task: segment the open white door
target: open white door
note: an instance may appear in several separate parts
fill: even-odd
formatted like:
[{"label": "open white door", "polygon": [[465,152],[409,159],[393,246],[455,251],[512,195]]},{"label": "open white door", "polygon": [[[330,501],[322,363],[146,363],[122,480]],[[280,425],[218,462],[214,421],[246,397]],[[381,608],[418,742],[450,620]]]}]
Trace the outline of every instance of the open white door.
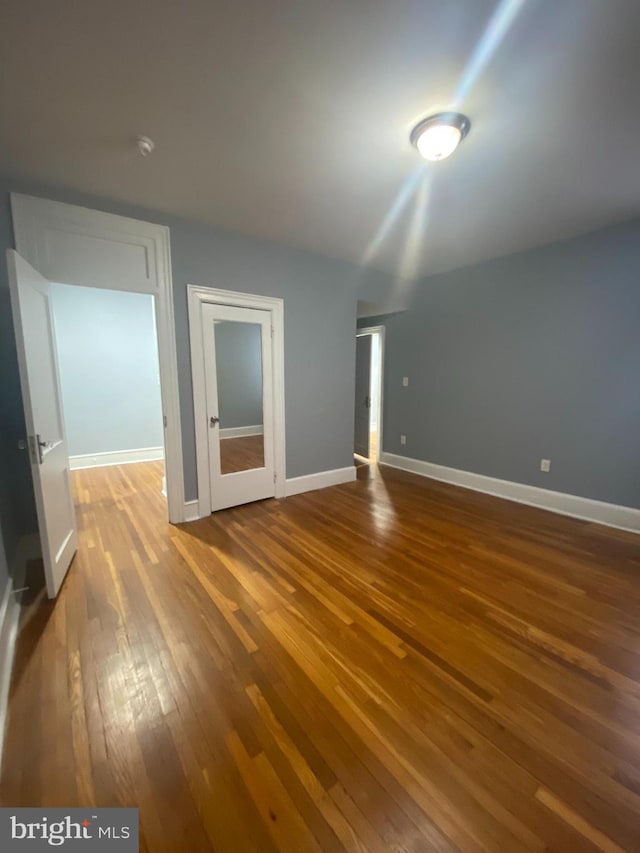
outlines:
[{"label": "open white door", "polygon": [[54,333],[49,294],[49,283],[13,250],[7,250],[7,257],[10,288],[27,433],[47,589],[49,598],[56,597],[77,548],[75,515],[70,482],[68,454],[64,428]]}]

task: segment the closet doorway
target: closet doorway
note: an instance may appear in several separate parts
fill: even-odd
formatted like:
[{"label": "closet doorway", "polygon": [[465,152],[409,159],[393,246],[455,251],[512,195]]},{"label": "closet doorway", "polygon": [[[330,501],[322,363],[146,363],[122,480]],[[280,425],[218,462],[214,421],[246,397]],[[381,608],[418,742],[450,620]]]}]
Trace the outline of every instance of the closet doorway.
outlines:
[{"label": "closet doorway", "polygon": [[283,497],[285,480],[284,451],[283,300],[189,286],[189,318],[191,345],[199,504],[199,516],[203,517],[214,511],[271,497]]},{"label": "closet doorway", "polygon": [[384,339],[384,326],[358,329],[356,340],[355,420],[354,437],[354,453],[357,463],[376,463],[382,450],[382,415]]}]

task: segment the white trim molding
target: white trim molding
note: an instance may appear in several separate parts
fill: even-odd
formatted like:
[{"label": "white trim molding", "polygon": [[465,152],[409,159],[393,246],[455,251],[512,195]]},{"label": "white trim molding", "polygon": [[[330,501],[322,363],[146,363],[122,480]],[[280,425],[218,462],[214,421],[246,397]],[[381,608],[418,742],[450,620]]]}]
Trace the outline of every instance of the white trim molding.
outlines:
[{"label": "white trim molding", "polygon": [[69,457],[70,466],[71,470],[127,464],[139,462],[155,461],[164,459],[164,447],[151,447],[146,448],[77,455]]},{"label": "white trim molding", "polygon": [[564,515],[640,534],[640,509],[618,505],[514,482],[499,479],[385,452],[381,454],[380,463],[391,467],[407,471],[426,477]]},{"label": "white trim molding", "polygon": [[356,479],[356,470],[355,466],[349,466],[344,468],[330,470],[292,478],[286,480],[286,496],[288,497],[301,493],[355,481]]},{"label": "white trim molding", "polygon": [[168,514],[170,523],[183,521],[184,501],[184,479],[173,296],[172,290],[169,229],[165,226],[50,200],[12,193],[11,202],[17,252],[49,281],[88,287],[115,289],[150,294],[154,297],[161,391],[164,422]]},{"label": "white trim molding", "polygon": [[252,425],[241,427],[228,428],[220,429],[219,434],[221,440],[230,438],[247,437],[261,435],[264,433],[264,426],[261,424],[257,425]]},{"label": "white trim molding", "polygon": [[184,507],[184,522],[189,522],[197,520],[201,517],[199,511],[199,503],[198,499],[185,502]]},{"label": "white trim molding", "polygon": [[285,413],[284,390],[284,301],[280,298],[274,298],[187,284],[195,428],[199,509],[198,518],[208,517],[212,510],[210,478],[203,333],[202,328],[202,306],[208,304],[214,304],[269,311],[271,315],[272,336],[274,444],[275,498],[285,497]]},{"label": "white trim molding", "polygon": [[0,606],[0,770],[2,763],[2,757],[8,712],[10,685],[18,633],[21,609],[18,590],[23,587],[27,564],[31,560],[40,556],[40,543],[38,534],[23,537],[19,542],[10,569],[10,577],[6,585]]}]

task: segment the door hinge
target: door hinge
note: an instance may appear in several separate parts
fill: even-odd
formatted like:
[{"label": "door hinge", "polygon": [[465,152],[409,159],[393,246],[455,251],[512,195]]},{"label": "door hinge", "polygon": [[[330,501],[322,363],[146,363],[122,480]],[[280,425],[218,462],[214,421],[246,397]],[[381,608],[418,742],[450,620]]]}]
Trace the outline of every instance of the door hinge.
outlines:
[{"label": "door hinge", "polygon": [[275,471],[273,477],[274,483],[276,483],[277,479],[277,474]]},{"label": "door hinge", "polygon": [[163,424],[166,429],[167,426],[167,416],[165,415],[163,415]]},{"label": "door hinge", "polygon": [[274,328],[272,324],[271,329],[271,337],[273,340],[274,336]]}]

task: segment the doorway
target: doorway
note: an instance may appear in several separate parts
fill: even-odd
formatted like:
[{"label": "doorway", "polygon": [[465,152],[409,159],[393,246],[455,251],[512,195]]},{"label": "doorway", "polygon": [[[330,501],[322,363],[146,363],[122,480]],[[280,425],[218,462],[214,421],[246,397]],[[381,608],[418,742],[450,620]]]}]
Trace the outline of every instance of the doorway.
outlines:
[{"label": "doorway", "polygon": [[354,438],[354,455],[356,464],[373,464],[377,462],[382,448],[382,423],[384,336],[384,326],[358,329],[356,339],[355,421]]},{"label": "doorway", "polygon": [[162,409],[154,304],[153,295],[53,283],[50,289],[62,406],[70,471],[164,460]]},{"label": "doorway", "polygon": [[[153,296],[149,295],[54,284],[43,277],[14,250],[9,250],[7,259],[28,441],[23,443],[30,457],[46,587],[49,598],[56,598],[78,546],[78,526],[84,527],[86,534],[100,539],[101,531],[87,530],[82,485],[74,476],[72,469],[107,468],[133,462],[158,466],[158,458],[164,459],[162,411],[159,389],[158,352],[154,326]],[[116,500],[117,480],[123,478],[116,468],[114,474],[105,481],[109,502]],[[161,475],[158,471],[156,492],[161,493]]]},{"label": "doorway", "polygon": [[[184,478],[173,299],[170,262],[169,229],[164,226],[105,212],[35,197],[11,193],[11,205],[17,254],[27,262],[38,281],[34,286],[39,289],[45,303],[49,302],[51,282],[152,296],[156,336],[162,410],[163,446],[165,460],[167,519],[173,523],[184,522],[190,515],[190,507],[185,503]],[[42,430],[33,412],[25,411],[30,443]],[[29,380],[25,364],[21,364],[21,378],[26,409]],[[35,460],[32,465],[37,505],[42,484]],[[41,539],[46,536],[44,513],[38,512]],[[17,337],[21,337],[20,314],[13,311]],[[19,356],[24,344],[18,340]],[[11,302],[18,305],[14,291]]]},{"label": "doorway", "polygon": [[22,445],[29,455],[48,597],[56,597],[77,549],[77,522],[72,498],[70,464],[63,413],[52,303],[53,283],[152,296],[157,341],[156,353],[162,401],[161,417],[162,440],[156,449],[165,457],[166,499],[169,521],[177,523],[185,519],[184,489],[173,302],[169,261],[169,233],[166,227],[49,200],[13,194],[11,198],[16,250],[7,250],[10,289],[27,436]]},{"label": "doorway", "polygon": [[204,517],[215,511],[270,497],[284,497],[285,475],[284,437],[284,393],[283,300],[189,285],[188,290],[199,504],[198,515]]}]

